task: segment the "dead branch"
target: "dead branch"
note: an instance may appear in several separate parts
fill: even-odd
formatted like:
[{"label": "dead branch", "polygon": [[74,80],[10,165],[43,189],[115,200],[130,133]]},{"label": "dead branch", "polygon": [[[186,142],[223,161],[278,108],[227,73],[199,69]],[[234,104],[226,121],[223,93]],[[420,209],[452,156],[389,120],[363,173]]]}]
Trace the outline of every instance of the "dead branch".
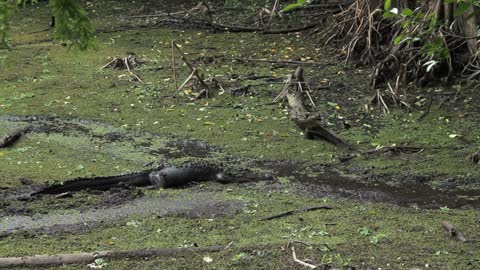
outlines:
[{"label": "dead branch", "polygon": [[428,101],[427,107],[424,113],[417,118],[417,121],[421,121],[428,113],[430,113],[431,106],[433,102],[433,97],[432,95],[429,99],[429,103]]},{"label": "dead branch", "polygon": [[467,242],[467,240],[466,238],[461,231],[458,230],[454,225],[447,221],[446,221],[441,222],[441,223],[444,229],[448,232],[450,236],[461,242]]},{"label": "dead branch", "polygon": [[130,81],[132,81],[132,78],[142,83],[144,83],[140,77],[136,74],[133,71],[134,68],[144,63],[145,61],[138,61],[135,54],[129,54],[128,56],[119,58],[120,57],[116,57],[111,61],[104,65],[101,69],[105,69],[105,68],[109,67],[113,69],[118,69],[125,70],[127,71],[130,78]]},{"label": "dead branch", "polygon": [[171,42],[171,47],[172,63],[172,67],[174,80],[175,90],[175,96],[177,99],[178,102],[178,92],[181,90],[178,87],[176,72],[176,64],[174,50],[174,41]]},{"label": "dead branch", "polygon": [[256,62],[265,63],[282,64],[301,65],[308,65],[323,66],[325,67],[330,66],[335,64],[333,63],[328,63],[312,62],[313,61],[306,62],[302,61],[284,60],[274,60],[262,59],[242,58],[232,58],[230,59],[245,62]]},{"label": "dead branch", "polygon": [[424,148],[420,147],[404,146],[384,146],[379,148],[362,152],[358,154],[341,157],[339,159],[340,162],[346,162],[358,157],[369,155],[381,153],[385,154],[389,153],[393,154],[408,153],[413,153],[411,154],[418,153],[424,151]]},{"label": "dead branch", "polygon": [[278,34],[291,33],[304,31],[315,27],[319,25],[319,22],[314,22],[316,23],[313,23],[297,27],[281,29],[264,29],[260,32],[263,34]]},{"label": "dead branch", "polygon": [[191,72],[191,74],[183,84],[178,88],[177,92],[189,81],[194,77],[196,77],[196,78],[202,86],[204,88],[200,92],[195,99],[198,99],[204,96],[208,98],[210,87],[204,80],[203,75],[204,74],[199,73],[198,69],[190,62],[188,60],[185,56],[183,52],[175,41],[172,41],[172,42],[174,46],[180,54],[180,56],[183,62],[190,68]]},{"label": "dead branch", "polygon": [[74,264],[82,264],[94,262],[97,258],[110,258],[115,259],[134,258],[157,257],[174,257],[191,256],[196,253],[218,252],[224,250],[226,246],[212,246],[208,247],[198,247],[176,248],[149,249],[143,250],[113,251],[103,251],[88,253],[67,254],[45,255],[39,255],[19,257],[8,257],[0,258],[0,267],[4,268],[8,267],[27,266],[42,266],[51,265]]},{"label": "dead branch", "polygon": [[306,110],[303,104],[303,99],[301,95],[287,94],[287,97],[290,109],[289,110],[289,117],[304,133],[305,139],[313,139],[317,137],[333,144],[340,147],[347,147],[348,145],[344,140],[339,137],[332,131],[322,126],[320,113],[311,113]]},{"label": "dead branch", "polygon": [[303,265],[301,266],[307,267],[311,269],[315,269],[318,267],[315,265],[313,265],[305,262],[298,259],[297,259],[294,246],[291,247],[293,260],[297,263]]},{"label": "dead branch", "polygon": [[[319,138],[340,147],[345,147],[349,146],[344,140],[339,137],[332,131],[324,127],[321,122],[322,118],[319,112],[309,112],[304,105],[304,96],[307,96],[313,107],[316,107],[310,95],[308,90],[303,88],[303,84],[309,88],[303,77],[303,69],[298,66],[294,76],[290,75],[290,77],[286,82],[286,86],[275,99],[274,102],[280,98],[287,97],[289,108],[288,113],[289,119],[293,121],[304,133],[304,137],[307,139],[312,139]],[[291,85],[295,85],[295,91],[290,94],[288,90]]]},{"label": "dead branch", "polygon": [[300,209],[292,210],[278,214],[273,215],[262,218],[261,221],[263,221],[275,219],[290,215],[303,212],[318,210],[323,209],[330,210],[334,208],[330,206],[313,206],[315,207],[304,208]]}]

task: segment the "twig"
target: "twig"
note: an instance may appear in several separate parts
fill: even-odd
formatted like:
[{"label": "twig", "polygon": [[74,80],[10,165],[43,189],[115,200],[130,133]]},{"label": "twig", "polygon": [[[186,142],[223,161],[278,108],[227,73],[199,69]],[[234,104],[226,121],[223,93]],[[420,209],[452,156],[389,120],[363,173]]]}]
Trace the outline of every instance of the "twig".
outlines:
[{"label": "twig", "polygon": [[278,214],[273,215],[262,218],[261,221],[263,221],[275,219],[290,215],[303,212],[318,210],[323,209],[330,210],[334,208],[330,206],[313,206],[315,207],[304,208],[300,209],[292,210]]},{"label": "twig", "polygon": [[417,121],[421,121],[430,111],[431,106],[433,101],[433,96],[431,96],[429,100],[429,103],[427,105],[426,111],[421,115],[417,118]]},{"label": "twig", "polygon": [[447,98],[444,98],[441,102],[438,107],[438,109],[441,109],[446,102],[450,100],[450,97],[445,97]]},{"label": "twig", "polygon": [[274,16],[275,15],[279,0],[275,0],[271,13],[268,23],[269,24],[270,24]]},{"label": "twig", "polygon": [[196,68],[187,78],[177,90],[177,93],[182,90],[184,86],[193,78],[195,71],[196,73]]},{"label": "twig", "polygon": [[316,269],[317,267],[317,266],[307,263],[298,259],[297,259],[294,246],[291,247],[293,260],[297,263],[301,264],[303,266],[307,267],[311,269]]},{"label": "twig", "polygon": [[114,58],[114,59],[102,67],[101,69],[105,69],[105,68],[110,66],[110,65],[116,61],[118,61],[118,58]]},{"label": "twig", "polygon": [[176,73],[176,66],[174,50],[174,42],[172,39],[171,43],[171,47],[172,63],[173,74],[175,87],[175,96],[177,99],[177,104],[178,102],[178,94],[180,90],[179,90],[177,82]]},{"label": "twig", "polygon": [[140,78],[140,77],[131,71],[129,64],[128,57],[124,57],[123,59],[126,67],[129,74],[130,75],[137,79],[137,80],[143,84],[144,83]]}]

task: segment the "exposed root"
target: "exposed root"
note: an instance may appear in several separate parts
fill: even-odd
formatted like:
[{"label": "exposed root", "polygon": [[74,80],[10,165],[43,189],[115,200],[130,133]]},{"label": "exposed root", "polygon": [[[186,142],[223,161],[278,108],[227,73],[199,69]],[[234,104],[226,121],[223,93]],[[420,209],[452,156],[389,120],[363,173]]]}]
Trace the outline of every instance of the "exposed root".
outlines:
[{"label": "exposed root", "polygon": [[480,151],[478,152],[477,152],[469,156],[470,161],[474,164],[476,165],[480,165]]},{"label": "exposed root", "polygon": [[125,57],[121,57],[121,58],[116,57],[111,61],[102,67],[102,69],[104,69],[109,67],[113,69],[127,70],[130,80],[131,81],[137,81],[143,83],[144,83],[142,79],[136,74],[132,71],[135,67],[139,66],[145,62],[137,60],[136,55],[132,53]]},{"label": "exposed root", "polygon": [[[406,86],[413,82],[418,86],[423,87],[436,82],[450,83],[453,78],[454,73],[470,74],[470,79],[480,77],[480,68],[478,46],[478,37],[472,29],[476,29],[478,16],[467,12],[464,16],[453,15],[457,7],[455,3],[447,3],[443,0],[432,0],[415,7],[415,1],[392,0],[392,7],[396,8],[399,15],[406,8],[415,13],[415,23],[412,23],[412,17],[404,16],[397,16],[393,18],[384,18],[384,1],[357,0],[346,9],[334,16],[336,23],[331,30],[324,32],[322,37],[326,43],[336,42],[342,45],[341,53],[344,57],[345,63],[351,60],[355,60],[362,64],[374,64],[371,82],[372,89],[386,86],[393,105],[410,107],[406,101],[407,93],[404,86],[402,93],[400,85]],[[390,103],[377,92],[376,101],[388,113]]]}]

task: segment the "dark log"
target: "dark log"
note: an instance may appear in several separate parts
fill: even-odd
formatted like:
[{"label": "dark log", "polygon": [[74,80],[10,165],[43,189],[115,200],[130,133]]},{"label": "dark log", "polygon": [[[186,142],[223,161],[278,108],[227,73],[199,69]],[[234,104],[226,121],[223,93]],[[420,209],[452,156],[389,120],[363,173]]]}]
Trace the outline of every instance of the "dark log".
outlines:
[{"label": "dark log", "polygon": [[67,254],[45,255],[39,255],[19,257],[8,257],[0,258],[0,267],[5,268],[9,267],[28,266],[43,266],[52,265],[75,264],[82,264],[94,262],[97,258],[110,258],[114,259],[133,258],[158,257],[172,257],[191,256],[197,253],[218,252],[224,250],[226,246],[211,246],[209,247],[199,247],[177,248],[169,248],[155,249],[139,250],[117,251],[103,251],[88,253]]},{"label": "dark log", "polygon": [[278,214],[276,214],[271,216],[265,217],[261,219],[263,221],[270,220],[286,216],[298,213],[310,211],[318,210],[322,209],[329,210],[333,209],[333,207],[327,206],[313,206],[315,207],[304,208],[300,209],[292,210]]},{"label": "dark log", "polygon": [[322,126],[320,113],[312,113],[307,111],[304,105],[303,98],[302,94],[287,94],[287,97],[290,109],[289,110],[289,117],[304,133],[305,138],[308,139],[320,138],[339,147],[347,147],[348,145],[344,140],[339,137],[332,131]]},{"label": "dark log", "polygon": [[453,237],[457,240],[461,242],[467,242],[467,240],[463,233],[458,230],[454,225],[447,221],[444,221],[441,223],[445,230],[447,230],[447,231],[451,237]]},{"label": "dark log", "polygon": [[29,128],[18,128],[20,129],[16,129],[9,132],[0,139],[0,148],[7,147],[12,145],[19,140],[22,136],[27,130]]}]

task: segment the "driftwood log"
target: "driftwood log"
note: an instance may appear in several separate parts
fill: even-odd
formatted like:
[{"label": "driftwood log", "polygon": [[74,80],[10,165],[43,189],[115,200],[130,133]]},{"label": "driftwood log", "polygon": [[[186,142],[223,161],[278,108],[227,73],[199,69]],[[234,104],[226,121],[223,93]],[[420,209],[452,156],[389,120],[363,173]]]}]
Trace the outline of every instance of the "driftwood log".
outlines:
[{"label": "driftwood log", "polygon": [[42,266],[51,265],[74,264],[82,264],[94,262],[97,258],[110,258],[114,259],[133,258],[158,257],[173,257],[190,256],[196,253],[218,252],[224,250],[226,246],[211,246],[207,247],[170,248],[120,251],[103,251],[88,253],[67,254],[45,255],[39,255],[19,257],[8,257],[0,258],[0,268],[6,268],[22,266]]},{"label": "driftwood log", "polygon": [[[319,112],[309,112],[304,105],[305,96],[306,90],[302,88],[303,86],[308,87],[303,78],[303,70],[299,67],[295,73],[294,77],[296,82],[297,88],[295,91],[286,93],[289,106],[289,112],[288,110],[289,119],[293,121],[304,133],[305,139],[312,139],[319,138],[340,147],[347,147],[348,145],[344,140],[339,137],[332,131],[324,127],[321,122],[322,117]],[[311,98],[309,97],[311,102],[312,102]]]}]

